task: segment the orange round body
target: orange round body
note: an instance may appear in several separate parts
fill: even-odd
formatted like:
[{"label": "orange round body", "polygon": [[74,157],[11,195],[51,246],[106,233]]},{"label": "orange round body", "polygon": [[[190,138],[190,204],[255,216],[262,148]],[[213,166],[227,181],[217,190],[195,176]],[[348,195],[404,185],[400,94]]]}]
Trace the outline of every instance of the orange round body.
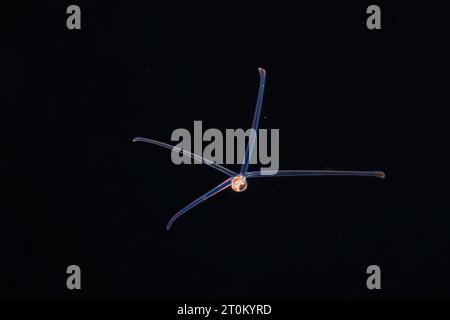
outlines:
[{"label": "orange round body", "polygon": [[240,192],[246,190],[247,186],[246,178],[243,176],[237,176],[231,180],[231,187],[233,191]]}]

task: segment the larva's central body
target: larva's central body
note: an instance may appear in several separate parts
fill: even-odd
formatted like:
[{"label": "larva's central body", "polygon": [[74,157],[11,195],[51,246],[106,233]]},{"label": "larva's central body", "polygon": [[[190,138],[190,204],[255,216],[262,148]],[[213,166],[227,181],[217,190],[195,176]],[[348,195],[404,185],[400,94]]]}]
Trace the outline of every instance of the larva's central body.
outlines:
[{"label": "larva's central body", "polygon": [[245,177],[241,175],[234,177],[231,181],[231,187],[233,191],[240,192],[245,191],[247,187],[247,182]]}]

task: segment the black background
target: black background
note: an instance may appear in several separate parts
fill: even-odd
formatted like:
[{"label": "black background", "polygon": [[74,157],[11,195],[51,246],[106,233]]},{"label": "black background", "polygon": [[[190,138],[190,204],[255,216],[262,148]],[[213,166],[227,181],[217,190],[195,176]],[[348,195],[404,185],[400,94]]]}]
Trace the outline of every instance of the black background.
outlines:
[{"label": "black background", "polygon": [[[449,5],[448,1],[409,3],[322,1],[263,1],[253,4],[222,2],[197,3],[110,1],[55,1],[21,2],[2,8],[1,31],[0,178],[1,189],[0,220],[1,275],[0,292],[1,298],[246,298],[271,299],[329,298],[449,298],[449,209],[438,200],[446,200],[448,187],[445,182],[446,116],[450,54]],[[149,145],[130,142],[137,135],[168,142],[175,128],[193,129],[193,120],[202,120],[204,128],[248,128],[251,123],[258,86],[258,67],[266,68],[268,76],[261,128],[280,128],[280,169],[317,169],[384,170],[388,177],[384,180],[368,178],[288,178],[251,180],[245,193],[224,192],[195,208],[168,232],[164,229],[168,219],[186,204],[224,180],[224,175],[203,165],[173,165],[169,151]],[[382,269],[382,291],[369,291],[366,287],[366,268],[373,263]],[[82,269],[82,291],[66,290],[66,268],[73,263]],[[78,4],[82,12],[82,30],[73,31],[66,29],[67,5]],[[366,7],[371,4],[381,5],[382,30],[366,29]]]}]

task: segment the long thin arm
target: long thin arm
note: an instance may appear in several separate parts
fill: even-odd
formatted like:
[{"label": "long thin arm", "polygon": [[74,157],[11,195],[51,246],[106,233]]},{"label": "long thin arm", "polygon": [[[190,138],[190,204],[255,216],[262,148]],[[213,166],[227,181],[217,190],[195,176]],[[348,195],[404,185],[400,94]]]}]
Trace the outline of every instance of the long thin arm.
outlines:
[{"label": "long thin arm", "polygon": [[380,171],[346,171],[324,170],[282,170],[278,171],[265,171],[263,175],[261,171],[255,171],[247,172],[246,176],[247,178],[258,177],[269,177],[292,176],[367,176],[381,178],[385,178],[384,172]]},{"label": "long thin arm", "polygon": [[257,132],[259,128],[259,121],[263,102],[264,88],[265,84],[266,72],[264,68],[258,68],[260,76],[260,82],[259,89],[255,111],[252,124],[252,128],[251,132],[248,146],[247,146],[243,162],[241,168],[240,174],[244,175],[247,172],[250,160],[251,159],[254,146],[255,145]]},{"label": "long thin arm", "polygon": [[234,177],[238,174],[224,167],[219,165],[213,161],[208,159],[206,159],[200,156],[190,152],[184,149],[174,146],[161,142],[155,140],[139,137],[137,137],[132,140],[134,142],[143,142],[152,144],[160,146],[166,148],[170,150],[174,150],[178,152],[182,152],[184,156],[185,155],[191,157],[201,162],[203,162],[209,166],[224,173],[230,177]]},{"label": "long thin arm", "polygon": [[181,216],[187,212],[187,211],[216,194],[223,190],[227,188],[231,185],[231,179],[233,178],[229,178],[202,196],[198,198],[187,206],[175,214],[169,221],[166,227],[167,230],[170,230],[174,222]]}]

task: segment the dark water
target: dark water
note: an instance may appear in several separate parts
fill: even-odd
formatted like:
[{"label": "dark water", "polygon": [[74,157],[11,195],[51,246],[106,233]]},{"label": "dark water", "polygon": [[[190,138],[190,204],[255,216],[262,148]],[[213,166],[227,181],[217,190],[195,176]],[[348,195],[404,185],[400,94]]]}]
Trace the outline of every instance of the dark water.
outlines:
[{"label": "dark water", "polygon": [[[82,30],[67,30],[65,9],[71,3],[64,1],[42,1],[32,4],[21,3],[6,9],[1,24],[0,182],[1,298],[290,298],[449,298],[449,213],[444,154],[447,147],[448,82],[450,37],[446,1],[416,4],[405,1],[381,4],[383,29],[371,31],[365,26],[367,3],[272,1],[249,5],[228,3],[188,4],[115,1],[81,1]],[[203,165],[173,165],[169,151],[155,146],[131,143],[133,136],[144,136],[169,143],[172,131],[181,127],[192,131],[194,119],[203,121],[204,128],[248,128],[251,123],[258,86],[258,66],[267,69],[267,85],[260,127],[280,129],[280,169],[385,170],[386,180],[354,177],[254,179],[243,194],[225,191],[197,207],[166,232],[165,223],[177,211],[227,177]],[[76,294],[66,289],[66,266],[78,264],[82,271],[82,290]],[[380,265],[382,290],[368,291],[366,267]]]}]

